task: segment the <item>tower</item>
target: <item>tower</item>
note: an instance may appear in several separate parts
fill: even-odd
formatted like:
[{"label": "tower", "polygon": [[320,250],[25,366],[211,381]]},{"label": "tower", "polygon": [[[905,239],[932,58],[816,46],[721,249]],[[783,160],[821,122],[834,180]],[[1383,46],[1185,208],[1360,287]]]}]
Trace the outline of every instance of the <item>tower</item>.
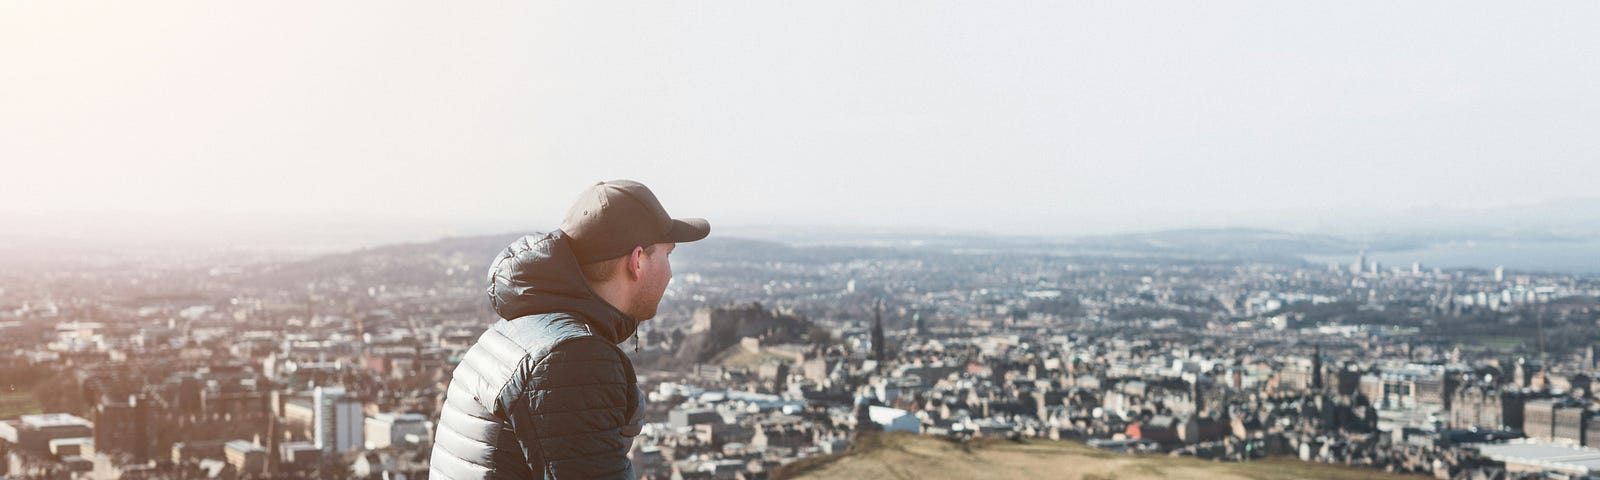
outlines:
[{"label": "tower", "polygon": [[356,317],[356,342],[358,349],[358,357],[364,360],[366,349],[366,341],[364,325],[365,315]]},{"label": "tower", "polygon": [[1323,382],[1322,359],[1320,344],[1315,344],[1312,362],[1312,390],[1319,391],[1323,389],[1324,382]]},{"label": "tower", "polygon": [[872,358],[876,361],[881,364],[885,361],[884,354],[885,349],[883,328],[881,318],[882,301],[881,300],[874,305],[874,320],[871,332],[872,354]]},{"label": "tower", "polygon": [[267,438],[265,444],[267,450],[266,454],[266,473],[269,475],[277,474],[281,469],[281,460],[280,455],[281,449],[281,440],[283,435],[279,417],[269,413],[267,416],[267,427],[266,432]]}]

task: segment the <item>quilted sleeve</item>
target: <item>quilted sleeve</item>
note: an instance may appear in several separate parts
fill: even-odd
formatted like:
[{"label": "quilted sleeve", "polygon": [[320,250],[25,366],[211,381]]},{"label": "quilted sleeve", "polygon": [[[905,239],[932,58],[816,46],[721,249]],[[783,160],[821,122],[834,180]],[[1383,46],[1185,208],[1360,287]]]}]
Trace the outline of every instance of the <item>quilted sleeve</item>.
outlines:
[{"label": "quilted sleeve", "polygon": [[636,398],[621,351],[598,337],[583,337],[559,344],[541,361],[526,360],[502,391],[500,401],[530,469],[548,479],[585,478],[628,478],[632,469],[626,454],[633,438],[623,435]]}]

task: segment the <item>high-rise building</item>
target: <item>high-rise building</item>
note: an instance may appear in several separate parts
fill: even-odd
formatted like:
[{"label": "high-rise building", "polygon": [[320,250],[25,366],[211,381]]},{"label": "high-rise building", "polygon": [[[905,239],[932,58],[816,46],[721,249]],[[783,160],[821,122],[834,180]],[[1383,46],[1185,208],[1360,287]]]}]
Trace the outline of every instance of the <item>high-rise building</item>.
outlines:
[{"label": "high-rise building", "polygon": [[148,406],[149,402],[136,394],[126,398],[126,402],[103,399],[93,412],[94,424],[94,444],[96,452],[113,452],[131,455],[134,462],[142,462],[149,459],[154,441],[150,427],[151,415]]},{"label": "high-rise building", "polygon": [[313,392],[314,428],[314,443],[325,451],[338,453],[363,448],[363,415],[361,402],[348,396],[344,387],[334,386],[332,387],[316,387]]}]

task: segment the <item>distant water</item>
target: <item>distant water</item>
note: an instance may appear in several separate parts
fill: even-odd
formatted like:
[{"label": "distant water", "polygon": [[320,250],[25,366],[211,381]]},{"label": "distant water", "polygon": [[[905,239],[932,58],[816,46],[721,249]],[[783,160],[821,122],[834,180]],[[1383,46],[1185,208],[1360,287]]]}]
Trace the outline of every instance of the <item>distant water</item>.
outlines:
[{"label": "distant water", "polygon": [[[1421,262],[1424,268],[1469,268],[1492,269],[1503,264],[1509,272],[1522,271],[1538,271],[1583,274],[1600,274],[1600,239],[1587,241],[1466,241],[1437,244],[1424,249],[1389,251],[1367,251],[1367,261],[1379,261],[1385,270],[1392,266],[1409,269],[1413,262]],[[1308,255],[1303,257],[1310,262],[1324,264],[1332,262],[1347,265],[1355,262],[1358,251],[1343,255]]]}]

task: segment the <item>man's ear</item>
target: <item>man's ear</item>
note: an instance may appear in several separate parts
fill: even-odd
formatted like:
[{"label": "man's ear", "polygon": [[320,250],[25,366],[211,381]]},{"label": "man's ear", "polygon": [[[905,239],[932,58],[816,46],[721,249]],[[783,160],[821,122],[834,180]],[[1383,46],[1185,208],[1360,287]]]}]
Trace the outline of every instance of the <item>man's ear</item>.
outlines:
[{"label": "man's ear", "polygon": [[642,277],[642,271],[644,248],[636,246],[634,250],[629,255],[628,260],[625,264],[628,271],[627,273],[630,279],[637,280]]}]

